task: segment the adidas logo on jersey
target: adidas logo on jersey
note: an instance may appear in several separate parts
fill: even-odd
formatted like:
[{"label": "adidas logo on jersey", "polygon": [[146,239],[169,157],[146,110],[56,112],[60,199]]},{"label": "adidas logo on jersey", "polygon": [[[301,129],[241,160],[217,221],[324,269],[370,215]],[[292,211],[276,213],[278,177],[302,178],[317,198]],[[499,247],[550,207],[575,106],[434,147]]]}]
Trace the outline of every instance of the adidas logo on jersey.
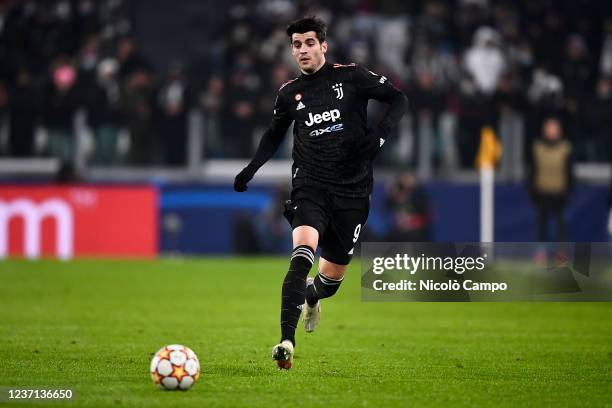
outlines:
[{"label": "adidas logo on jersey", "polygon": [[305,108],[305,105],[300,101],[297,106],[296,109],[296,111]]}]

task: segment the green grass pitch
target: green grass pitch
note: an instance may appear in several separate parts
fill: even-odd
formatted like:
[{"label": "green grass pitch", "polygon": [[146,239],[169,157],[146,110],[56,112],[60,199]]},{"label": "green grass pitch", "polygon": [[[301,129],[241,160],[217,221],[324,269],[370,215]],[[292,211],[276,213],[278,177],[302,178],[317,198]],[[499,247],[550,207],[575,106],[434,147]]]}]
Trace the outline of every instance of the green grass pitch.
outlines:
[{"label": "green grass pitch", "polygon": [[[360,301],[358,261],[353,262],[339,294],[323,303],[321,326],[310,335],[298,328],[295,367],[289,371],[278,371],[271,360],[271,349],[278,339],[280,289],[288,262],[283,258],[215,258],[194,260],[37,262],[7,261],[0,263],[0,387],[37,388],[71,388],[76,392],[74,401],[38,403],[45,407],[171,407],[303,406],[307,407],[464,406],[612,406],[612,303],[376,303]],[[186,344],[199,355],[203,374],[194,388],[186,392],[160,391],[151,381],[148,372],[151,355],[162,346],[174,343]],[[26,406],[34,403],[10,402],[6,406]]]}]

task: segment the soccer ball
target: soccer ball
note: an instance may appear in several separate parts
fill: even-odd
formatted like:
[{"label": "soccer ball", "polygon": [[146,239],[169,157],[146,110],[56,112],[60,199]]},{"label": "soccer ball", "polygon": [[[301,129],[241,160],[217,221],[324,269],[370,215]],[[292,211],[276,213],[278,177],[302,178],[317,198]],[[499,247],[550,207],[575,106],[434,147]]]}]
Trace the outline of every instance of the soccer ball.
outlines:
[{"label": "soccer ball", "polygon": [[180,345],[169,345],[159,350],[154,356],[150,365],[150,373],[153,381],[163,389],[170,390],[188,390],[197,381],[200,375],[200,366],[199,361],[196,355],[190,348]]}]

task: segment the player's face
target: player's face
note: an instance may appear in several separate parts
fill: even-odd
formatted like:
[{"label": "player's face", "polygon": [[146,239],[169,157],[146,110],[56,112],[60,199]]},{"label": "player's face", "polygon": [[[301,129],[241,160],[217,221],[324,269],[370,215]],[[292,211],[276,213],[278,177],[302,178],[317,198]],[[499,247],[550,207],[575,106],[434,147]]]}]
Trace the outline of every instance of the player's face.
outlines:
[{"label": "player's face", "polygon": [[292,53],[300,70],[307,74],[311,74],[317,71],[325,62],[325,54],[327,50],[327,42],[320,43],[314,31],[310,31],[305,33],[294,33],[292,36]]}]

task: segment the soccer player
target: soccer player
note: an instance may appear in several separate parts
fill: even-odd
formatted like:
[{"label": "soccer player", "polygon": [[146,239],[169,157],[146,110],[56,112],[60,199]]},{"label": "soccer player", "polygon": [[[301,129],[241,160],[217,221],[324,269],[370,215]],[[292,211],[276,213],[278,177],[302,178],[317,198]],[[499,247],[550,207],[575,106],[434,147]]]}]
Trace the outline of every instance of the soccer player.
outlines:
[{"label": "soccer player", "polygon": [[[295,343],[295,332],[301,312],[304,311],[303,324],[307,332],[313,331],[320,321],[320,300],[334,295],[341,284],[358,238],[369,212],[369,198],[372,188],[372,161],[407,108],[407,98],[384,77],[353,64],[344,65],[327,63],[325,57],[328,48],[325,23],[316,17],[308,17],[293,22],[287,28],[292,54],[301,72],[300,76],[284,84],[278,91],[271,125],[264,134],[253,159],[235,178],[234,189],[239,192],[247,190],[247,184],[263,164],[270,159],[281,143],[288,127],[294,122],[294,137],[291,199],[287,201],[285,215],[292,227],[293,248],[288,271],[282,286],[281,313],[281,342],[273,348],[273,358],[279,368],[288,369],[292,366]],[[368,129],[366,111],[369,98],[389,104],[382,121]],[[314,262],[317,246],[321,249],[318,274],[313,278],[306,279]]]}]

